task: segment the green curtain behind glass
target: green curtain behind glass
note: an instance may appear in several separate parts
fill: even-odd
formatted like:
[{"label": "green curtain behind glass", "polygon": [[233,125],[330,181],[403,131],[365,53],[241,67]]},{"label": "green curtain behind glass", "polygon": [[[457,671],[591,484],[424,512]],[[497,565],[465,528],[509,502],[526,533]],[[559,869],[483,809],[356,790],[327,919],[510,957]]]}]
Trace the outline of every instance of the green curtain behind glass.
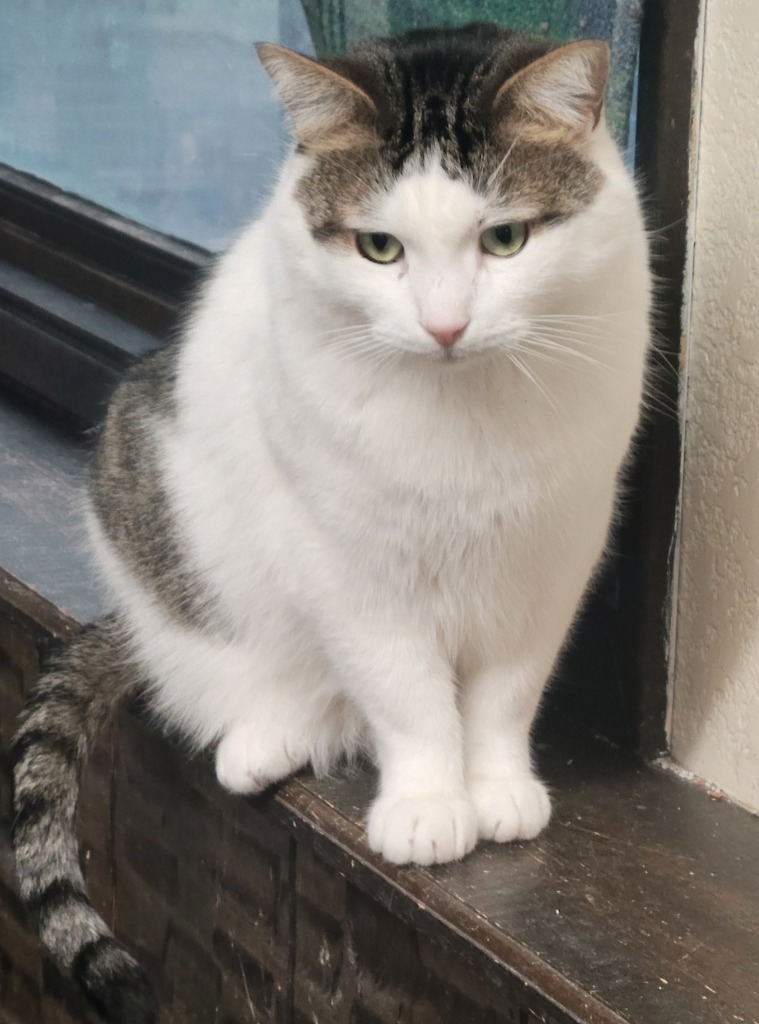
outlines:
[{"label": "green curtain behind glass", "polygon": [[613,72],[607,99],[607,114],[612,131],[621,145],[627,146],[639,37],[642,0],[301,0],[316,53],[320,55],[344,51],[347,46],[370,36],[397,33],[411,28],[461,25],[473,20],[494,22],[547,36],[558,41],[592,37],[607,39],[612,48]]}]

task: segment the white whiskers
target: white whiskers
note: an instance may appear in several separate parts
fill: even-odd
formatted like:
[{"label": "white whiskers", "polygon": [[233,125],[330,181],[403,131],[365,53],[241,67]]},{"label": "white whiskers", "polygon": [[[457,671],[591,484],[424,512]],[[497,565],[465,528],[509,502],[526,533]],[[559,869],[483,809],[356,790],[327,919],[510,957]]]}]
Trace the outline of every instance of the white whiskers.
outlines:
[{"label": "white whiskers", "polygon": [[360,361],[375,371],[379,371],[396,359],[398,354],[393,348],[380,340],[370,324],[363,324],[341,329],[319,335],[320,340],[327,342],[333,355],[338,361],[346,364]]},{"label": "white whiskers", "polygon": [[[590,315],[578,314],[546,314],[532,317],[526,330],[520,335],[518,343],[507,352],[511,361],[534,385],[556,410],[556,395],[548,391],[545,380],[538,377],[535,368],[535,361],[553,365],[574,374],[598,370],[614,379],[624,372],[624,365],[615,363],[613,356],[615,327],[623,323],[624,313]],[[654,347],[650,351],[649,366],[644,378],[642,405],[644,410],[672,417],[678,414],[676,404],[662,387],[657,387],[657,379],[664,371],[678,376],[666,358],[669,354]]]},{"label": "white whiskers", "polygon": [[518,349],[509,349],[507,353],[513,364],[532,382],[554,411],[558,413],[559,409],[551,394],[535,372],[534,368],[530,368],[520,356],[524,353],[524,350]]}]

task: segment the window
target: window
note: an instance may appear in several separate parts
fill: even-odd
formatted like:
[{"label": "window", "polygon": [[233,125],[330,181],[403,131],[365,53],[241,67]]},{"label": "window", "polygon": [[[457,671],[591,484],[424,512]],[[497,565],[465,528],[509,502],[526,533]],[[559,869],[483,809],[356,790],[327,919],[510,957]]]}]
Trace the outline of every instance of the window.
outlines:
[{"label": "window", "polygon": [[[697,5],[670,0],[644,5],[633,0],[138,0],[6,0],[0,12],[0,374],[16,391],[85,425],[96,423],[121,372],[133,359],[161,343],[212,255],[259,208],[286,147],[282,116],[251,50],[256,38],[275,39],[307,53],[335,52],[366,36],[432,25],[491,19],[558,38],[602,35],[612,44],[614,71],[606,105],[617,140],[629,147],[656,198],[656,222],[671,225],[658,272],[669,279],[661,333],[676,350],[684,239],[691,60]],[[624,719],[607,727],[618,739],[653,750],[662,744],[666,670],[664,608],[680,446],[675,420],[652,419],[636,472],[631,519],[620,542],[623,555],[587,615],[603,627],[606,644],[576,645],[602,651],[603,669],[579,665],[574,676],[613,674],[624,699]],[[590,719],[606,700],[600,692],[582,683]],[[639,88],[638,117],[632,103]]]}]

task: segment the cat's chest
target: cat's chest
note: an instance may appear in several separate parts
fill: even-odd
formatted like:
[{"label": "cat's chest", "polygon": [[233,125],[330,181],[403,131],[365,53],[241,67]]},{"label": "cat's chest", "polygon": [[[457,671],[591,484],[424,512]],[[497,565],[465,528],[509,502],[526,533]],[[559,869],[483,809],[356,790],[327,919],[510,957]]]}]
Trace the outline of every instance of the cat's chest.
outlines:
[{"label": "cat's chest", "polygon": [[245,536],[265,519],[275,537],[281,537],[286,558],[296,549],[322,567],[314,575],[335,577],[342,587],[351,577],[392,581],[393,589],[418,591],[429,585],[450,593],[471,577],[506,576],[535,556],[535,548],[562,531],[560,509],[574,507],[577,488],[583,486],[577,453],[587,460],[588,446],[575,430],[552,428],[533,406],[522,410],[514,393],[486,404],[482,389],[461,403],[456,395],[426,394],[400,386],[377,395],[312,394],[309,390],[271,389],[259,423],[260,443],[252,443],[249,433],[237,465],[253,462],[242,476],[256,485],[239,487],[240,472],[235,473],[234,496]]},{"label": "cat's chest", "polygon": [[393,521],[407,521],[418,514],[425,520],[471,521],[474,526],[491,517],[492,511],[531,503],[567,457],[568,430],[551,430],[538,420],[534,423],[499,409],[491,414],[479,410],[399,399],[344,407],[335,412],[331,407],[306,416],[301,403],[284,419],[269,420],[267,435],[295,486],[303,488],[308,502],[324,503],[339,502],[344,512],[366,503],[374,510],[393,509]]},{"label": "cat's chest", "polygon": [[503,560],[506,551],[527,540],[553,511],[554,497],[547,475],[532,471],[522,460],[481,450],[458,458],[432,450],[409,452],[408,448],[394,460],[363,460],[334,467],[334,476],[325,473],[307,499],[316,523],[328,534],[350,564],[364,563],[379,572],[392,568],[397,577],[419,582],[460,578],[464,573],[487,571],[487,567]]}]

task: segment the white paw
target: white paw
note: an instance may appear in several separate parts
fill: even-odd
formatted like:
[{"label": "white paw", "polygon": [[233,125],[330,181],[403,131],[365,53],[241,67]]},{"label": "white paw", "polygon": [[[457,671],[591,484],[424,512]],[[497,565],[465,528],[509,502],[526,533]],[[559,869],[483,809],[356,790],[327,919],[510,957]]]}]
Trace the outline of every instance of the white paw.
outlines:
[{"label": "white paw", "polygon": [[379,798],[371,807],[368,820],[368,841],[372,850],[379,853],[387,860],[395,864],[414,863],[425,865],[461,859],[474,847],[477,837],[477,825],[474,805],[467,799],[451,797],[442,794],[401,799]]},{"label": "white paw", "polygon": [[264,735],[261,730],[246,724],[242,724],[232,728],[222,739],[217,747],[215,763],[217,777],[222,786],[235,793],[246,794],[257,794],[304,766],[308,759],[307,753],[290,750],[283,735]]},{"label": "white paw", "polygon": [[504,777],[483,777],[469,782],[468,790],[476,808],[479,837],[498,842],[507,842],[521,839],[525,840],[535,838],[548,823],[551,812],[551,803],[546,787],[539,780],[529,777],[516,779]]}]

